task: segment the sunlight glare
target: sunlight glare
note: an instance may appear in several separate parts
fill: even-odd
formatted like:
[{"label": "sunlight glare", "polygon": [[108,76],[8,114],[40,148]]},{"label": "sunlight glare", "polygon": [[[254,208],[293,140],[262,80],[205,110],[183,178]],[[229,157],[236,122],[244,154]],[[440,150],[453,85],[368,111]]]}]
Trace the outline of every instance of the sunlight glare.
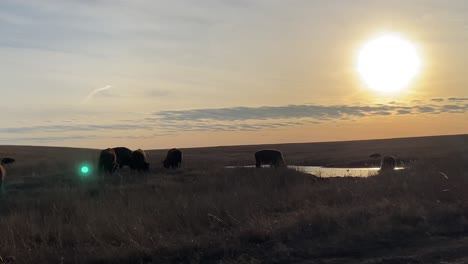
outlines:
[{"label": "sunlight glare", "polygon": [[385,34],[366,43],[359,53],[357,70],[368,87],[373,90],[386,93],[393,93],[398,92],[407,87],[415,76],[419,73],[421,61],[417,51],[413,44],[405,40],[396,34]]}]

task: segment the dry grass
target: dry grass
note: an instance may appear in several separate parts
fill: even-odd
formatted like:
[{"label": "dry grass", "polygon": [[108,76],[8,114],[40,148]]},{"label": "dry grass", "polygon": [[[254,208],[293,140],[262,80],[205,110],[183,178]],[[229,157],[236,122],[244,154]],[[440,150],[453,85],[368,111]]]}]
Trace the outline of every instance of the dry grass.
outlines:
[{"label": "dry grass", "polygon": [[[139,260],[207,263],[221,260],[238,262],[239,258],[265,260],[269,262],[307,258],[365,254],[367,249],[385,246],[400,246],[415,239],[439,235],[463,235],[468,229],[468,196],[466,192],[468,176],[461,167],[430,168],[424,166],[403,172],[391,173],[366,179],[319,179],[289,170],[186,170],[171,174],[159,174],[123,183],[109,183],[103,189],[90,180],[68,187],[49,182],[30,190],[11,192],[1,201],[0,237],[0,255],[4,259],[14,258],[17,263],[77,263],[107,261],[133,262]],[[450,178],[444,177],[438,170],[444,170]]]},{"label": "dry grass", "polygon": [[[0,201],[0,263],[180,263],[282,263],[314,259],[331,262],[336,258],[341,263],[385,251],[442,236],[451,237],[464,236],[468,230],[468,160],[465,152],[455,151],[446,160],[425,158],[419,161],[410,169],[367,178],[317,178],[290,170],[205,168],[193,166],[173,172],[154,167],[152,174],[145,177],[125,172],[122,183],[117,179],[109,179],[103,187],[93,177],[81,179],[74,173],[75,160],[94,157],[96,151],[82,150],[73,152],[77,159],[45,160],[40,166],[33,163],[9,168],[13,177],[7,181],[6,192]],[[30,168],[41,168],[35,177],[30,175]]]}]

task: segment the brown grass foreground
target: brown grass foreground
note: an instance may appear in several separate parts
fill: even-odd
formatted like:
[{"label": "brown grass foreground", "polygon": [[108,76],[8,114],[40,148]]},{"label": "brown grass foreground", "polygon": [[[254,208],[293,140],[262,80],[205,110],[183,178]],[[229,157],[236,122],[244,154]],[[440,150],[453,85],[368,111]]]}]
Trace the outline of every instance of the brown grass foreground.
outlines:
[{"label": "brown grass foreground", "polygon": [[[462,236],[468,229],[468,176],[465,172],[467,168],[454,163],[447,167],[419,166],[404,172],[392,173],[365,179],[320,179],[287,170],[187,170],[171,174],[150,175],[145,184],[142,179],[120,185],[113,183],[100,190],[92,181],[76,182],[74,187],[59,186],[55,183],[25,192],[12,192],[1,201],[0,255],[5,263],[12,260],[18,263],[55,263],[114,262],[131,263],[150,262],[215,263],[221,260],[251,263],[256,261],[273,262],[295,261],[314,258],[318,259],[366,256],[370,251],[388,247],[403,246],[417,239],[425,239],[435,236]],[[444,171],[448,178],[441,174],[440,170]]]},{"label": "brown grass foreground", "polygon": [[[54,162],[36,167],[40,174],[37,178],[11,179],[0,202],[0,263],[291,263],[438,263],[468,256],[460,246],[468,230],[468,163],[466,152],[454,151],[448,159],[432,159],[418,160],[410,169],[367,178],[317,178],[290,170],[254,169],[188,168],[175,172],[170,172],[157,168],[144,178],[125,172],[123,182],[117,179],[109,180],[101,187],[92,177],[81,179],[72,171],[68,172],[64,164],[53,166]],[[26,171],[11,168],[13,172],[24,175]]]}]

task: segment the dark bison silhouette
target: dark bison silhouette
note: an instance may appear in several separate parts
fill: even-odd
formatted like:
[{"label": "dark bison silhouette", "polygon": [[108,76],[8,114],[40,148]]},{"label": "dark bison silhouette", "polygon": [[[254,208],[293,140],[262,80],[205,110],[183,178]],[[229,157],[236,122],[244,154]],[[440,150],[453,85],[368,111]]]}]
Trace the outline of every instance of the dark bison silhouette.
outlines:
[{"label": "dark bison silhouette", "polygon": [[392,156],[384,156],[381,163],[381,166],[380,170],[383,171],[391,171],[395,169],[396,165],[396,159]]},{"label": "dark bison silhouette", "polygon": [[2,187],[3,181],[6,176],[6,171],[4,167],[4,165],[10,164],[15,162],[16,161],[12,158],[3,158],[0,162],[0,188]]},{"label": "dark bison silhouette", "polygon": [[174,148],[168,151],[165,159],[163,162],[163,166],[166,168],[170,168],[174,169],[179,168],[181,167],[182,159],[182,154],[181,150]]},{"label": "dark bison silhouette", "polygon": [[149,163],[147,162],[146,155],[144,151],[140,149],[139,149],[132,152],[132,169],[135,169],[139,171],[137,172],[145,171],[149,171]]},{"label": "dark bison silhouette", "polygon": [[1,160],[1,164],[4,165],[10,164],[15,162],[15,159],[11,158],[4,158]]},{"label": "dark bison silhouette", "polygon": [[116,161],[119,167],[119,168],[123,168],[125,166],[132,168],[133,165],[132,152],[131,150],[125,147],[115,147],[113,149],[116,155]]},{"label": "dark bison silhouette", "polygon": [[118,165],[115,151],[111,148],[103,149],[100,153],[98,164],[98,169],[99,173],[110,173],[112,174],[116,169]]},{"label": "dark bison silhouette", "polygon": [[257,168],[260,168],[262,164],[268,164],[276,168],[279,167],[285,166],[284,160],[281,152],[277,150],[260,150],[255,153],[255,157],[256,165]]}]

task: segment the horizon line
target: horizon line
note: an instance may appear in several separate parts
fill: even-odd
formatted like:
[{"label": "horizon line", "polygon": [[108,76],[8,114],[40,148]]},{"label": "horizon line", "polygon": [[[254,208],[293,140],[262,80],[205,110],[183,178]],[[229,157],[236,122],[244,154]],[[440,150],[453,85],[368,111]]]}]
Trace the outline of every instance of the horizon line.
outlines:
[{"label": "horizon line", "polygon": [[[446,134],[430,135],[416,136],[398,137],[378,138],[360,139],[338,140],[320,141],[298,142],[269,143],[251,144],[227,145],[212,145],[204,146],[182,147],[176,147],[182,149],[196,149],[215,148],[219,148],[242,147],[257,146],[280,145],[307,144],[315,144],[332,143],[351,142],[374,141],[390,140],[405,139],[426,138],[433,137],[451,137],[468,136],[468,132],[464,134]],[[5,144],[7,145],[0,145],[0,148],[5,147],[21,147],[44,148],[54,148],[77,149],[100,150],[102,148],[79,147],[69,146],[58,146],[36,145],[20,145],[22,144],[11,145]],[[167,150],[173,147],[169,147],[167,148],[157,148],[147,149],[144,151],[152,151]]]}]

